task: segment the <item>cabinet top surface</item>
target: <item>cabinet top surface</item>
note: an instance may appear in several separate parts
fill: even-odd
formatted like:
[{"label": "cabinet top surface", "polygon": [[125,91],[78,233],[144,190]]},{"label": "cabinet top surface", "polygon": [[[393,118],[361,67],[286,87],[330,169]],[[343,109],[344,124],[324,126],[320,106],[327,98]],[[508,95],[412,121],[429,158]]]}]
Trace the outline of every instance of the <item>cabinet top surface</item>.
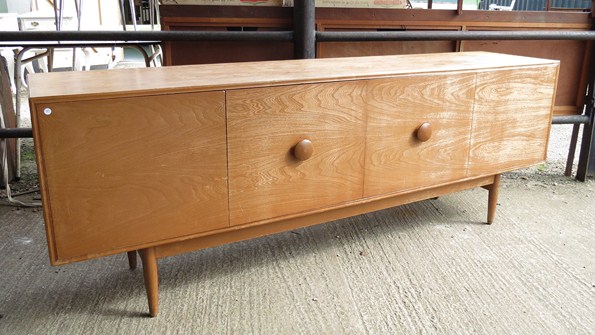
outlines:
[{"label": "cabinet top surface", "polygon": [[292,84],[362,79],[440,72],[486,70],[522,66],[531,66],[557,64],[559,61],[483,52],[448,53],[384,56],[315,59],[195,65],[151,68],[135,68],[131,69],[49,73],[30,75],[30,96],[33,100],[59,97],[80,98],[91,98],[96,95],[121,96],[188,92]]}]

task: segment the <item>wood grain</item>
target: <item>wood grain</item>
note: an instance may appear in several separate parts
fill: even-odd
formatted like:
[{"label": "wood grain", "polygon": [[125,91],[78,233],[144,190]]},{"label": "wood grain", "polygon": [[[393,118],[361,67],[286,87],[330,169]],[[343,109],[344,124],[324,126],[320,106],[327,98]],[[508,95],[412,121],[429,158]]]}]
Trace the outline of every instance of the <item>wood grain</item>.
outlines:
[{"label": "wood grain", "polygon": [[[364,196],[370,196],[401,191],[414,188],[420,188],[465,177],[467,165],[468,147],[475,86],[475,73],[459,74],[452,73],[445,75],[417,76],[402,77],[391,80],[371,80],[367,87],[368,113]],[[431,138],[424,143],[417,138],[417,128],[425,122],[431,123],[433,131]]]},{"label": "wood grain", "polygon": [[[133,72],[132,80],[115,74],[65,95],[52,95],[65,90],[50,87],[70,78],[93,80],[96,76],[45,76],[61,80],[33,81],[35,93],[31,102],[51,264],[61,264],[125,251],[140,250],[151,316],[158,313],[158,287],[157,258],[319,223],[474,187],[487,185],[490,191],[488,222],[493,221],[500,172],[532,164],[544,158],[559,66],[555,61],[482,53],[431,56],[383,57],[231,65],[182,68]],[[127,91],[122,84],[109,81],[119,78],[133,84]]]},{"label": "wood grain", "polygon": [[159,311],[158,298],[158,267],[156,253],[156,248],[148,248],[139,250],[143,266],[143,274],[149,309],[149,315],[152,317],[156,317]]},{"label": "wood grain", "polygon": [[494,176],[485,176],[465,179],[441,185],[436,185],[421,190],[389,195],[372,199],[363,199],[338,206],[331,207],[302,215],[289,216],[263,224],[257,223],[223,229],[214,234],[206,233],[191,239],[156,246],[156,255],[158,259],[206,248],[249,239],[322,223],[396,206],[436,197],[473,188],[486,186],[494,184]]},{"label": "wood grain", "polygon": [[[166,66],[181,65],[238,62],[274,60],[293,59],[293,44],[289,42],[228,41],[165,41],[164,46],[164,62]],[[198,18],[194,17],[188,18],[175,17],[177,18],[164,18],[162,25],[163,31],[228,31],[229,28],[248,29],[255,31],[286,31],[292,29],[291,21],[286,19],[258,18]]]},{"label": "wood grain", "polygon": [[341,80],[367,79],[409,74],[431,73],[453,71],[491,69],[539,64],[549,64],[556,61],[479,52],[467,53],[444,53],[420,55],[408,55],[296,60],[199,65],[153,68],[143,68],[97,71],[34,74],[30,78],[30,94],[34,102],[88,100],[99,93],[105,98],[126,96],[193,92],[225,89],[250,88],[277,85],[329,82]]},{"label": "wood grain", "polygon": [[[423,54],[452,52],[456,51],[456,41],[390,41],[388,42],[321,42],[317,43],[316,56],[318,58],[353,57],[388,55]],[[393,25],[395,24],[379,26],[374,24],[373,28],[359,27],[348,28],[344,27],[331,28],[327,27],[323,31],[360,31],[397,30],[425,30],[415,26]],[[433,27],[433,30],[443,30],[438,27]],[[449,28],[444,30],[459,30],[457,29]]]},{"label": "wood grain", "polygon": [[558,66],[540,66],[497,71],[486,71],[478,74],[469,158],[469,175],[493,174],[532,165],[545,160],[551,122],[553,101],[555,93],[558,70]]},{"label": "wood grain", "polygon": [[556,59],[560,60],[559,82],[555,104],[560,107],[556,110],[556,115],[571,114],[581,114],[583,109],[584,94],[586,85],[583,76],[588,73],[584,64],[588,64],[588,60],[584,58],[588,47],[587,41],[507,41],[497,40],[495,41],[465,41],[465,51],[481,51],[496,52],[526,56],[543,58]]},{"label": "wood grain", "polygon": [[[362,197],[364,148],[365,144],[365,118],[366,100],[364,83],[355,81],[310,85],[302,85],[228,91],[227,95],[230,207],[230,224],[236,225],[303,211],[308,211]],[[304,139],[309,139],[315,149],[313,156],[303,162],[293,156],[293,146]]]},{"label": "wood grain", "polygon": [[[223,91],[197,94],[165,95],[161,96],[36,105],[34,120],[39,136],[37,144],[44,161],[39,173],[45,184],[44,209],[51,214],[46,228],[52,233],[56,253],[53,262],[88,258],[96,254],[107,254],[121,251],[139,249],[134,246],[228,226],[224,96]],[[44,108],[51,108],[52,115],[43,115]]]}]

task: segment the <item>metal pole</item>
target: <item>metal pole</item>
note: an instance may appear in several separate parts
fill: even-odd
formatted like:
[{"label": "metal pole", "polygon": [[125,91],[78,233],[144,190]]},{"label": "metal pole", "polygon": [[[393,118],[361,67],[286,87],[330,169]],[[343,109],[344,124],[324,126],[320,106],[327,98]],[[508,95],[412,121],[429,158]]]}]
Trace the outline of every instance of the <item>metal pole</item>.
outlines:
[{"label": "metal pole", "polygon": [[[383,41],[483,40],[595,40],[595,31],[394,31],[372,32],[316,32],[314,21],[315,9],[313,0],[297,1],[294,10],[295,32],[244,32],[188,31],[127,32],[117,31],[56,31],[3,32],[0,38],[0,46],[32,46],[28,42],[45,41],[48,47],[65,46],[71,41],[75,44],[85,41],[109,41],[114,44],[126,42],[137,43],[163,41],[268,41],[273,42],[294,41],[296,58],[315,58],[315,41],[322,42]],[[577,175],[577,179],[582,180],[595,173],[595,128],[593,102],[593,87],[595,83],[592,65],[589,83],[590,91],[587,106],[587,115],[566,117],[554,117],[553,124],[585,124]],[[49,66],[51,67],[51,52]]]},{"label": "metal pole", "polygon": [[45,42],[46,45],[54,45],[58,46],[76,41],[79,44],[93,44],[91,43],[82,43],[82,41],[107,41],[112,42],[116,41],[145,42],[176,41],[259,41],[282,42],[290,42],[294,40],[292,31],[59,31],[20,31],[16,32],[12,31],[3,31],[0,37],[0,46],[10,46],[8,47],[44,44],[40,43],[36,44],[27,42]]},{"label": "metal pole", "polygon": [[[7,128],[3,129],[0,129],[0,138],[20,138],[33,137],[32,128]],[[554,116],[553,119],[552,124],[573,124],[577,125],[584,124],[589,122],[589,116],[581,115],[574,115],[570,116]]]},{"label": "metal pole", "polygon": [[125,8],[123,0],[119,0],[120,7],[120,11],[123,28],[123,31],[125,31],[127,30],[126,25],[126,21]]},{"label": "metal pole", "polygon": [[155,0],[149,0],[149,18],[150,22],[151,30],[154,30],[154,14]]},{"label": "metal pole", "polygon": [[[593,119],[594,112],[593,107],[593,90],[589,88],[590,93],[588,105],[587,107],[589,111],[591,120],[590,123],[584,125],[578,164],[576,179],[584,182],[588,176],[592,176],[595,175],[595,152],[593,152],[595,148],[595,123]],[[591,88],[594,81],[590,81]]]},{"label": "metal pole", "polygon": [[590,122],[590,118],[589,115],[571,115],[567,116],[554,116],[552,120],[552,124],[586,124]]},{"label": "metal pole", "polygon": [[[582,139],[576,178],[577,179],[584,182],[588,176],[595,176],[595,152],[593,152],[595,148],[595,123],[592,119],[590,124],[585,124],[583,128],[583,135]],[[592,110],[590,114],[593,114]]]},{"label": "metal pole", "polygon": [[559,31],[544,30],[540,31],[378,31],[328,32],[320,31],[316,32],[316,42],[331,42],[400,41],[427,41],[450,40],[557,40],[595,40],[595,31]]},{"label": "metal pole", "polygon": [[589,69],[588,86],[585,113],[589,118],[589,122],[583,126],[583,133],[576,177],[580,181],[586,181],[587,176],[595,174],[595,111],[595,61],[593,57],[595,50],[595,44],[593,44],[591,50],[591,60]]},{"label": "metal pole", "polygon": [[595,122],[591,123],[590,135],[591,139],[590,148],[590,158],[587,164],[588,164],[587,169],[586,176],[595,176],[595,126]]},{"label": "metal pole", "polygon": [[134,0],[129,0],[129,4],[131,13],[131,19],[133,24],[134,30],[135,31],[137,31],[137,25],[135,7]]},{"label": "metal pole", "polygon": [[[133,41],[138,42],[149,41],[153,42],[158,41],[267,41],[276,42],[298,40],[293,38],[299,32],[285,31],[155,31],[17,31],[3,31],[0,37],[0,46],[27,46],[27,42],[54,41],[54,45],[71,41]],[[315,42],[344,42],[367,41],[427,41],[450,40],[595,40],[595,31],[559,31],[544,30],[540,31],[383,31],[335,32],[315,31],[314,36],[307,40],[310,53],[314,55]]]},{"label": "metal pole", "polygon": [[571,139],[568,152],[566,166],[564,174],[565,176],[570,177],[572,174],[572,170],[578,139],[578,135],[580,128],[580,124],[574,124],[571,136]]},{"label": "metal pole", "polygon": [[293,10],[294,16],[293,18],[294,22],[294,57],[297,59],[304,59],[315,58],[316,33],[315,28],[315,0],[302,0],[300,1],[294,1],[294,6]]},{"label": "metal pole", "polygon": [[[80,31],[81,29],[82,6],[82,0],[74,0],[75,5],[75,9],[77,13],[77,31]],[[77,48],[73,48],[72,53],[72,70],[75,71],[76,69],[76,52]]]},{"label": "metal pole", "polygon": [[4,129],[0,129],[0,138],[32,138],[33,136],[32,128],[2,128]]}]

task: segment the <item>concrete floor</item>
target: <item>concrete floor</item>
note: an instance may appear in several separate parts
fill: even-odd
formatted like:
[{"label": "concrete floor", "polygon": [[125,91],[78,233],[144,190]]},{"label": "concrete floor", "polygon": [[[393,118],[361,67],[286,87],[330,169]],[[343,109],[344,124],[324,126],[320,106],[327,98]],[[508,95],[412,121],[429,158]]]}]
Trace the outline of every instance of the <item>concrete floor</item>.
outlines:
[{"label": "concrete floor", "polygon": [[490,226],[484,224],[487,207],[487,191],[477,189],[312,227],[160,260],[160,314],[156,319],[148,317],[141,269],[130,271],[124,254],[58,267],[49,266],[41,211],[0,206],[0,334],[412,334],[593,334],[595,330],[595,181],[580,183],[561,175],[570,127],[554,126],[548,164],[508,174],[503,177],[496,223]]}]

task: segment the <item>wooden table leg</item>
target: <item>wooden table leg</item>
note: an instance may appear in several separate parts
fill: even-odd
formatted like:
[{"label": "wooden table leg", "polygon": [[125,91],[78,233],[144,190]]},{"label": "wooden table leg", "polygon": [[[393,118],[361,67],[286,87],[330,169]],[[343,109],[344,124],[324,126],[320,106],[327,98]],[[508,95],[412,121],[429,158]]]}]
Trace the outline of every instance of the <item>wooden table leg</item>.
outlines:
[{"label": "wooden table leg", "polygon": [[488,197],[488,212],[487,223],[492,224],[495,216],[497,204],[500,185],[500,174],[494,175],[494,180],[493,184],[488,187],[489,194]]},{"label": "wooden table leg", "polygon": [[148,248],[139,250],[143,266],[143,270],[145,286],[149,305],[149,311],[151,316],[153,317],[157,316],[158,312],[158,275],[157,260],[154,248]]},{"label": "wooden table leg", "polygon": [[135,251],[130,251],[126,253],[128,254],[127,255],[130,269],[134,270],[135,269],[137,268],[137,252]]}]

